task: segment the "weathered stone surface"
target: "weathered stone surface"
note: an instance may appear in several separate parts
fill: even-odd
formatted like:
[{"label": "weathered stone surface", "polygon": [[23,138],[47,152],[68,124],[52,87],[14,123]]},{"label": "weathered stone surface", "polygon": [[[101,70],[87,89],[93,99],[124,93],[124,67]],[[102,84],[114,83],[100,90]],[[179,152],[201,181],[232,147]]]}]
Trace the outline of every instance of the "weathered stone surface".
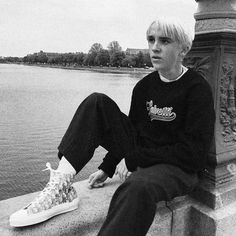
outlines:
[{"label": "weathered stone surface", "polygon": [[[75,235],[86,236],[95,236],[100,228],[105,218],[110,200],[115,190],[119,186],[120,182],[117,178],[108,181],[105,188],[89,190],[86,181],[77,182],[75,186],[80,195],[81,200],[79,209],[74,211],[57,216],[45,222],[33,226],[18,228],[9,227],[8,216],[31,201],[37,193],[30,194],[5,200],[0,202],[0,236],[38,236],[42,235],[53,236]],[[161,202],[157,204],[157,210],[155,218],[147,235],[148,236],[232,236],[236,236],[236,203],[231,204],[216,210],[214,210],[188,196],[175,198],[172,202]]]},{"label": "weathered stone surface", "polygon": [[222,32],[222,31],[226,32],[230,32],[230,31],[234,32],[235,31],[236,33],[236,19],[225,19],[221,18],[219,19],[211,19],[198,21],[195,26],[195,31],[196,29],[197,34],[207,33],[214,32]]},{"label": "weathered stone surface", "polygon": [[175,198],[172,202],[168,202],[168,208],[171,210],[172,214],[172,232],[171,236],[188,236],[190,235],[189,232],[190,231],[189,226],[189,221],[191,217],[190,213],[191,208],[192,200],[189,196],[182,196],[184,197],[179,197]]},{"label": "weathered stone surface", "polygon": [[189,229],[189,235],[194,236],[235,236],[236,234],[236,203],[231,204],[227,206],[217,210],[214,210],[203,205],[195,201],[192,205],[190,213],[191,217],[188,225]]},{"label": "weathered stone surface", "polygon": [[164,206],[157,206],[157,210],[156,215],[152,224],[147,235],[148,236],[167,236],[171,236],[172,226],[172,213],[170,209]]},{"label": "weathered stone surface", "polygon": [[197,11],[195,14],[195,18],[196,20],[207,19],[214,19],[231,18],[235,18],[236,16],[236,1],[234,0],[196,0],[197,3],[198,1],[198,6]]},{"label": "weathered stone surface", "polygon": [[[29,203],[37,193],[34,193],[13,198],[6,200],[0,202],[0,236],[28,236],[26,235],[34,236],[45,235],[50,236],[57,235],[74,235],[95,236],[100,228],[105,218],[111,198],[116,188],[120,185],[120,181],[116,178],[108,181],[104,188],[94,189],[87,189],[87,181],[83,181],[75,183],[75,187],[79,194],[80,198],[80,205],[78,209],[74,211],[57,216],[43,223],[27,227],[18,228],[14,228],[9,225],[9,215]],[[157,213],[153,223],[147,235],[152,236],[158,235],[163,236],[167,236],[171,235],[171,229],[172,215],[170,209],[166,207],[165,201],[157,204]]]}]

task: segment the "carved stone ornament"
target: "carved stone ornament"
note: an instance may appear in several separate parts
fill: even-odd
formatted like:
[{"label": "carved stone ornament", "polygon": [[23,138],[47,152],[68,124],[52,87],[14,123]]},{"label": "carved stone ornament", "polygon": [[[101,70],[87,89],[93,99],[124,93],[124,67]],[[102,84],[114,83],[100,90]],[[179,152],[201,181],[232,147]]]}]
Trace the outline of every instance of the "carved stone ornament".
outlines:
[{"label": "carved stone ornament", "polygon": [[200,20],[196,21],[195,28],[196,34],[202,33],[217,32],[235,31],[236,33],[236,19],[228,18],[220,18],[216,19],[208,19]]},{"label": "carved stone ornament", "polygon": [[210,70],[210,56],[203,57],[197,56],[190,56],[185,58],[183,64],[188,67],[193,69],[203,76],[207,81],[207,76]]},{"label": "carved stone ornament", "polygon": [[236,117],[235,96],[235,83],[236,77],[233,76],[234,68],[233,60],[229,59],[224,61],[223,60],[222,69],[221,67],[220,88],[220,123],[222,124],[223,128],[222,132],[223,138],[223,142],[231,144],[235,144],[236,140]]}]

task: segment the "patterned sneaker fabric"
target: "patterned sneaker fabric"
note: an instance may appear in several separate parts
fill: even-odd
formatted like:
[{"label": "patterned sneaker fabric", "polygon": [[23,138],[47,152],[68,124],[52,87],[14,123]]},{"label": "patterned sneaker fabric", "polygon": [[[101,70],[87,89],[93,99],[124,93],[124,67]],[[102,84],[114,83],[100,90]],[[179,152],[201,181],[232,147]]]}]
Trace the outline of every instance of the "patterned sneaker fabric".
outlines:
[{"label": "patterned sneaker fabric", "polygon": [[72,202],[76,197],[77,199],[77,194],[73,186],[72,187],[72,182],[74,175],[72,174],[66,174],[52,169],[50,163],[46,163],[47,168],[44,170],[50,170],[50,179],[47,185],[46,186],[38,196],[26,207],[28,215],[29,214],[33,214],[47,210],[57,205],[69,202]]}]

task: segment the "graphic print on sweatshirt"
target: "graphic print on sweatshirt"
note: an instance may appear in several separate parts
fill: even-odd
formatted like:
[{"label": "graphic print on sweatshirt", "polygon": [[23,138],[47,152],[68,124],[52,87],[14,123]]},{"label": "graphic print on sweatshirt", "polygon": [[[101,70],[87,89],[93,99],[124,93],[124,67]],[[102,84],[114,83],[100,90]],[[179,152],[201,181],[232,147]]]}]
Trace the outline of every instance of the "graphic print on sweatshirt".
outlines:
[{"label": "graphic print on sweatshirt", "polygon": [[176,117],[176,113],[172,111],[173,109],[173,107],[167,107],[159,108],[155,105],[153,105],[153,101],[151,100],[148,102],[146,102],[146,106],[148,113],[149,116],[152,122],[153,120],[168,121],[173,121]]}]

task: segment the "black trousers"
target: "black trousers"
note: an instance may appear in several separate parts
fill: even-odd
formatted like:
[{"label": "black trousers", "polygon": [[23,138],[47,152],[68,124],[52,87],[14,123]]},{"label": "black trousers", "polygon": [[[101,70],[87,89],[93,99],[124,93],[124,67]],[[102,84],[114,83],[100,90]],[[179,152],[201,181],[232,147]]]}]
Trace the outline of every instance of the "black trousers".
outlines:
[{"label": "black trousers", "polygon": [[[143,169],[139,169],[131,174],[129,178],[118,188],[112,198],[106,219],[98,235],[103,236],[145,236],[155,216],[156,207],[156,203],[163,200],[170,200],[177,196],[186,194],[194,188],[198,180],[196,174],[191,174],[187,173],[175,166],[164,164],[159,164]],[[97,93],[93,93],[82,102],[78,108],[58,148],[60,158],[63,154],[78,173],[92,157],[96,148],[100,145],[104,147],[108,152],[110,157],[117,163],[135,148],[137,137],[134,127],[127,116],[121,112],[115,102],[106,95]]]}]

